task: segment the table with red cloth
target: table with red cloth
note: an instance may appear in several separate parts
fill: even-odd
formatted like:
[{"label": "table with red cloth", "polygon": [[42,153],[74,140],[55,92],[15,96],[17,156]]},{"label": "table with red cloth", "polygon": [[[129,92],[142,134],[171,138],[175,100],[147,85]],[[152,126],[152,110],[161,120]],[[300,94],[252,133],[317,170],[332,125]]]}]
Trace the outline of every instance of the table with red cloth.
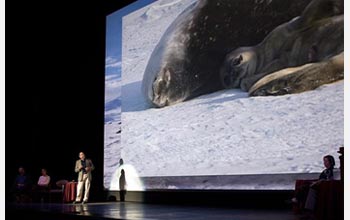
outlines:
[{"label": "table with red cloth", "polygon": [[70,182],[66,183],[64,191],[64,195],[63,200],[65,202],[71,202],[75,201],[77,188],[77,182],[71,181],[73,182]]}]

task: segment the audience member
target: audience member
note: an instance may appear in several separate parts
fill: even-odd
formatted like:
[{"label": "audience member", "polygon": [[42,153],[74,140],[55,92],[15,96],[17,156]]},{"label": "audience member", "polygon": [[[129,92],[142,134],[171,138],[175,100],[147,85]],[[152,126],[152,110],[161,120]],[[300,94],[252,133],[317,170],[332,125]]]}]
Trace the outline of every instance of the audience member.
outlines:
[{"label": "audience member", "polygon": [[317,199],[317,188],[319,184],[323,181],[333,180],[333,171],[335,164],[335,160],[333,156],[329,155],[328,155],[323,158],[325,168],[322,172],[319,177],[319,180],[311,184],[308,192],[307,197],[305,204],[305,209],[307,209],[313,211],[315,208],[316,203]]},{"label": "audience member", "polygon": [[37,185],[35,189],[36,195],[37,195],[36,199],[40,199],[42,201],[47,200],[48,195],[50,188],[50,177],[47,173],[47,170],[44,168],[42,168],[41,171],[41,175],[38,180]]},{"label": "audience member", "polygon": [[44,168],[42,168],[41,172],[41,176],[40,176],[38,181],[37,184],[40,187],[48,187],[50,183],[50,177],[47,173],[47,170]]},{"label": "audience member", "polygon": [[309,218],[314,218],[314,212],[317,200],[317,189],[320,184],[324,181],[333,180],[333,171],[335,164],[334,156],[329,155],[323,156],[323,161],[325,169],[321,172],[318,179],[312,180],[303,180],[302,185],[296,186],[295,193],[295,197],[291,199],[291,202],[294,203],[294,210],[299,213],[303,213]]},{"label": "audience member", "polygon": [[29,202],[31,199],[31,195],[30,197],[31,192],[32,184],[31,178],[27,175],[25,170],[24,167],[20,166],[18,169],[18,174],[15,179],[11,190],[12,195],[13,195],[16,202],[21,202],[19,203],[25,202]]}]

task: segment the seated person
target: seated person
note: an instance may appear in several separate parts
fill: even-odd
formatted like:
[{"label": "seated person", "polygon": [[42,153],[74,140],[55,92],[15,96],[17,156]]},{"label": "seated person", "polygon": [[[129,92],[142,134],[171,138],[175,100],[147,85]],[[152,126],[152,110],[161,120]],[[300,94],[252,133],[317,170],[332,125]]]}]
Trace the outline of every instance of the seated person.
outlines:
[{"label": "seated person", "polygon": [[27,175],[26,174],[24,167],[22,167],[22,166],[18,168],[18,174],[14,181],[11,191],[11,192],[13,195],[16,202],[27,202],[31,200],[30,197],[32,182],[29,176]]},{"label": "seated person", "polygon": [[317,199],[317,187],[322,181],[326,181],[333,180],[334,178],[333,171],[335,164],[335,160],[333,156],[329,155],[328,155],[323,158],[324,162],[324,166],[327,168],[323,170],[319,177],[319,180],[311,184],[307,196],[305,204],[305,209],[313,211],[315,208],[316,203]]},{"label": "seated person", "polygon": [[[299,211],[305,209],[310,209],[310,205],[316,203],[311,202],[311,197],[315,196],[315,193],[314,188],[318,186],[321,182],[327,180],[331,180],[334,178],[333,174],[333,170],[335,165],[335,161],[333,156],[329,155],[327,155],[323,157],[323,161],[325,168],[320,174],[318,179],[314,180],[305,181],[303,185],[297,188],[295,192],[295,197],[291,199],[292,203],[294,203],[298,205],[298,209]],[[311,190],[312,192],[309,191]]]},{"label": "seated person", "polygon": [[41,171],[41,175],[38,180],[37,185],[34,189],[35,189],[35,200],[39,200],[44,201],[44,197],[47,197],[47,193],[49,192],[50,186],[50,177],[47,173],[47,170],[44,168],[42,168]]},{"label": "seated person", "polygon": [[40,187],[45,188],[49,186],[50,182],[50,176],[47,175],[47,171],[44,167],[41,171],[41,176],[39,178],[37,185]]}]

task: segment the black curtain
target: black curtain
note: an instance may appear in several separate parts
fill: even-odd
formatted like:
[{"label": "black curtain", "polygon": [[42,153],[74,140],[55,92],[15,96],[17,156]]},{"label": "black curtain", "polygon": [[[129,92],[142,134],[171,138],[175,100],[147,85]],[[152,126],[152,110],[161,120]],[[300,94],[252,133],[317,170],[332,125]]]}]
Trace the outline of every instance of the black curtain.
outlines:
[{"label": "black curtain", "polygon": [[84,151],[88,157],[92,159],[96,167],[92,189],[91,199],[99,200],[103,186],[103,141],[104,95],[105,25],[106,15],[133,2],[134,1],[66,1],[53,1],[43,2],[27,1],[19,3],[14,1],[6,1],[5,37],[6,43],[5,60],[6,64],[5,75],[5,168],[5,187],[7,192],[15,177],[19,166],[24,166],[35,182],[38,178],[42,167],[47,168],[52,180],[66,179],[71,180],[76,178],[74,171],[74,164],[80,151]]}]

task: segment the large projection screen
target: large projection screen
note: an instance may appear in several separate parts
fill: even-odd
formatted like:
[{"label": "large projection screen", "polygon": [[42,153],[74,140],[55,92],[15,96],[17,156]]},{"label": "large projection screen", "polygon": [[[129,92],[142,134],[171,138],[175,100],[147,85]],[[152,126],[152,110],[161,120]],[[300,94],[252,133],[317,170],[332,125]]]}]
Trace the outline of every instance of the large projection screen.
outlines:
[{"label": "large projection screen", "polygon": [[[295,180],[301,178],[318,178],[318,174],[324,169],[322,157],[326,155],[333,155],[336,159],[336,168],[340,166],[337,151],[344,144],[344,91],[343,80],[319,86],[315,89],[299,93],[276,96],[249,96],[247,92],[239,88],[215,90],[165,107],[155,107],[147,103],[142,85],[145,72],[152,59],[155,65],[163,61],[165,54],[151,54],[161,46],[171,47],[163,42],[167,35],[184,22],[182,18],[202,6],[208,1],[184,0],[142,0],[132,4],[107,16],[106,39],[105,104],[104,149],[104,185],[107,190],[119,190],[119,181],[121,170],[125,171],[127,190],[142,191],[156,189],[187,189],[214,190],[266,189],[270,190],[293,189]],[[236,0],[207,0],[219,6],[226,6],[234,2],[255,12],[249,16],[259,16],[259,7],[268,8],[262,12],[269,14],[268,7],[284,0],[248,1]],[[226,36],[215,32],[216,26],[209,25],[215,14],[210,10],[202,17],[202,22],[207,22],[206,28],[214,36],[208,36],[212,42]],[[269,32],[264,32],[253,36],[245,42],[257,43],[240,46],[253,46],[262,41]],[[214,48],[198,53],[198,60],[202,56],[210,56]],[[171,49],[181,51],[181,56],[188,57],[188,50],[180,50],[173,45]],[[220,26],[232,21],[218,20],[216,25]],[[250,27],[243,20],[234,25]],[[279,25],[294,18],[279,21],[275,20]],[[272,14],[281,13],[278,6]],[[235,49],[228,46],[226,53]],[[198,20],[194,20],[194,25],[200,25]],[[226,31],[222,28],[218,32]]]}]

